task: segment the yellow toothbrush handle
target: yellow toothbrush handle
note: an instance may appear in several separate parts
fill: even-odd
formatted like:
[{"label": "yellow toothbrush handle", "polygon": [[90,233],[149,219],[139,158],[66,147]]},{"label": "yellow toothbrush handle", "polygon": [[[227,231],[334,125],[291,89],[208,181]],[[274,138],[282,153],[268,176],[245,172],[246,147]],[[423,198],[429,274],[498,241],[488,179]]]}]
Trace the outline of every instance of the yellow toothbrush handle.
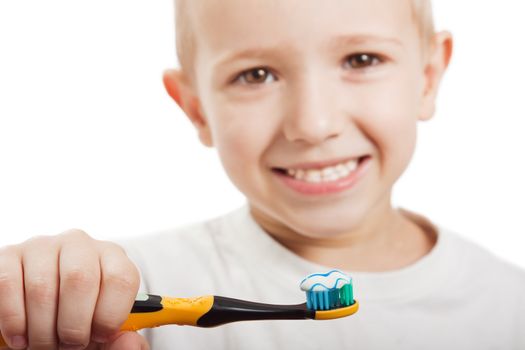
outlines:
[{"label": "yellow toothbrush handle", "polygon": [[[192,298],[183,298],[161,297],[148,295],[149,299],[144,302],[142,309],[138,307],[140,300],[136,301],[133,309],[125,323],[120,330],[133,331],[145,328],[151,328],[169,324],[186,325],[196,325],[198,319],[209,311],[213,305],[214,300],[214,296],[204,296]],[[154,297],[162,299],[160,300],[150,300]]]}]

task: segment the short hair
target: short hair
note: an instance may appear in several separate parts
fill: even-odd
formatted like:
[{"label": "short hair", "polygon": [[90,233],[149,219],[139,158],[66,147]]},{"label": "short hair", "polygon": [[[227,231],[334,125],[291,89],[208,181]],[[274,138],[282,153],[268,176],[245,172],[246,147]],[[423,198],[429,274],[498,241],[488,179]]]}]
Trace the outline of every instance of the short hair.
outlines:
[{"label": "short hair", "polygon": [[[178,60],[182,70],[193,77],[194,71],[193,65],[196,53],[196,47],[194,33],[192,30],[191,16],[188,7],[190,2],[196,0],[174,0],[175,4],[175,19],[176,41],[176,51]],[[409,0],[411,4],[413,14],[413,18],[419,30],[424,56],[431,43],[435,31],[431,0]]]}]

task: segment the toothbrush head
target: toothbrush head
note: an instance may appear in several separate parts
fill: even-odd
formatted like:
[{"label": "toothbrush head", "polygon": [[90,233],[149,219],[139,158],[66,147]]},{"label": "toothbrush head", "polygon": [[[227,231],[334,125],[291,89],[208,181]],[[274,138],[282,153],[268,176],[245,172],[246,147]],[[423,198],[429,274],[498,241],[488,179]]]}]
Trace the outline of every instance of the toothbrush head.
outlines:
[{"label": "toothbrush head", "polygon": [[332,270],[326,273],[316,273],[308,275],[300,284],[300,288],[305,291],[307,300],[306,304],[308,309],[315,311],[315,319],[333,319],[348,316],[357,312],[359,305],[357,301],[353,298],[353,289],[352,278],[338,270]]}]

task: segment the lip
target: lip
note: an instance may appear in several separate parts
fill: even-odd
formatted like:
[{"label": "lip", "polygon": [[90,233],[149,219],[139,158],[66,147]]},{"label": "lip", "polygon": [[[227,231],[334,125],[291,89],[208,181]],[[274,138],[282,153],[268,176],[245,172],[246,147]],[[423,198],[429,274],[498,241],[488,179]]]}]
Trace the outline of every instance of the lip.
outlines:
[{"label": "lip", "polygon": [[[317,183],[311,183],[304,181],[298,180],[281,172],[272,169],[272,172],[280,181],[284,185],[295,192],[303,195],[316,196],[335,194],[340,193],[353,188],[364,175],[369,167],[372,159],[371,156],[359,157],[358,167],[351,173],[347,176],[334,181]],[[326,166],[330,166],[325,164],[334,164],[332,161],[331,162],[311,163],[305,163],[300,165],[310,165],[311,169],[313,165],[323,164],[321,167]],[[353,158],[344,158],[349,159]]]}]

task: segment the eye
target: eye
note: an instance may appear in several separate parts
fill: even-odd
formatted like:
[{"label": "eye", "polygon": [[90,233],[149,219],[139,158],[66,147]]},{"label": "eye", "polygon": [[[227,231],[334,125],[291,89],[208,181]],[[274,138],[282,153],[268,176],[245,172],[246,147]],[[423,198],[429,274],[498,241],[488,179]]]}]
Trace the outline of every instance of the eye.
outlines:
[{"label": "eye", "polygon": [[270,73],[268,69],[264,67],[260,67],[252,69],[243,72],[234,80],[236,81],[241,80],[241,83],[254,85],[259,84],[266,82],[266,81],[269,76],[273,76],[273,73]]},{"label": "eye", "polygon": [[365,53],[358,53],[360,54],[355,54],[347,57],[346,63],[347,61],[352,69],[362,69],[377,65],[383,61],[379,56],[373,54]]}]

